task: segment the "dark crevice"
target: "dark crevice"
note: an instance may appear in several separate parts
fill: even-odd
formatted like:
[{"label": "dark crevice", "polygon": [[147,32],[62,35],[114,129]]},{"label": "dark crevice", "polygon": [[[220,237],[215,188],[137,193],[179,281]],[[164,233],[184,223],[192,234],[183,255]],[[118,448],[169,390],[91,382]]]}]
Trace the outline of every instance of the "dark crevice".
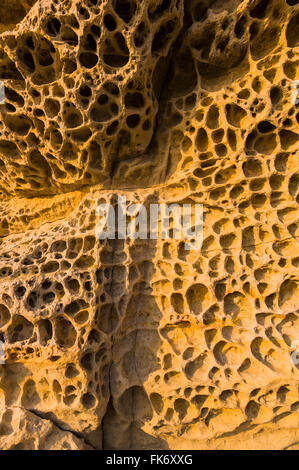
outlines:
[{"label": "dark crevice", "polygon": [[[169,88],[170,78],[173,75],[172,72],[174,68],[177,61],[177,56],[183,42],[184,36],[186,32],[190,26],[190,19],[188,14],[188,10],[185,5],[183,24],[173,45],[171,49],[167,58],[165,58],[165,70],[166,71],[162,72],[161,85],[159,89],[156,89],[156,98],[158,102],[158,110],[156,114],[154,124],[152,137],[150,142],[145,152],[147,154],[152,154],[156,148],[156,144],[157,136],[163,129],[162,123],[165,109],[165,105],[167,102],[171,93]],[[166,162],[166,166],[168,166],[170,162]],[[165,175],[168,174],[166,170]],[[168,161],[169,159],[169,153],[168,155]]]},{"label": "dark crevice", "polygon": [[[110,241],[110,244],[112,252],[112,256],[111,265],[112,269],[111,276],[111,280],[109,284],[109,289],[112,301],[111,306],[111,312],[114,306],[115,309],[117,305],[114,300],[113,289],[114,282],[116,281],[115,276],[114,267],[119,265],[117,258],[115,255],[117,250],[117,246],[119,242],[118,235],[118,198],[117,194],[114,194],[111,201],[115,211],[116,226],[115,229],[116,239]],[[113,352],[115,341],[117,331],[111,331],[111,339],[110,348],[111,359],[110,363],[108,367],[108,381],[107,385],[109,394],[109,398],[106,410],[101,422],[102,438],[102,450],[110,450],[105,448],[105,420],[110,410],[113,406],[113,401],[111,385],[112,378],[111,375],[113,363]]]},{"label": "dark crevice", "polygon": [[84,442],[88,446],[92,447],[93,450],[97,450],[86,438],[82,433],[71,430],[68,426],[64,424],[60,421],[55,418],[51,412],[47,413],[48,412],[43,412],[33,409],[29,409],[21,407],[18,407],[25,410],[29,412],[43,420],[47,420],[49,421],[59,429],[62,431],[71,433],[73,435]]},{"label": "dark crevice", "polygon": [[[153,82],[153,88],[158,107],[153,126],[152,136],[149,144],[142,154],[136,154],[125,160],[126,161],[133,160],[141,156],[145,157],[153,154],[156,147],[155,148],[156,137],[159,131],[161,122],[161,117],[164,111],[164,104],[166,103],[169,96],[169,78],[173,69],[175,62],[177,58],[177,54],[182,44],[184,36],[190,25],[190,19],[184,6],[184,13],[183,24],[172,44],[167,57],[161,56],[156,65],[156,69],[154,70],[152,78]],[[117,159],[118,152],[115,152],[115,155],[112,161],[110,169],[110,175],[111,183],[113,182],[113,178],[120,163]]]}]

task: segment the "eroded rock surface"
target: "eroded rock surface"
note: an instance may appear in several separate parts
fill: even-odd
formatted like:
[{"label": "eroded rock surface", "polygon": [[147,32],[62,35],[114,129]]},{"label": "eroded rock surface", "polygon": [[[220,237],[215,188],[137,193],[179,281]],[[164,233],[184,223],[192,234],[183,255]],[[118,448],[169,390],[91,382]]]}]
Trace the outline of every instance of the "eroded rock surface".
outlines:
[{"label": "eroded rock surface", "polygon": [[0,7],[0,31],[1,33],[5,31],[10,31],[15,28],[15,27],[26,15],[37,0],[2,0]]},{"label": "eroded rock surface", "polygon": [[[15,29],[0,35],[0,78],[5,82],[5,103],[0,106],[0,183],[2,195],[0,218],[0,335],[5,347],[5,364],[0,366],[0,448],[196,449],[295,449],[299,441],[298,365],[294,359],[295,341],[299,339],[298,216],[298,109],[295,86],[298,79],[299,6],[297,0],[196,0],[81,0],[39,0]],[[200,251],[186,251],[182,240],[97,240],[97,205],[102,202],[115,204],[117,195],[127,196],[127,203],[202,203],[204,207],[204,242]],[[29,436],[36,425],[39,432]]]}]

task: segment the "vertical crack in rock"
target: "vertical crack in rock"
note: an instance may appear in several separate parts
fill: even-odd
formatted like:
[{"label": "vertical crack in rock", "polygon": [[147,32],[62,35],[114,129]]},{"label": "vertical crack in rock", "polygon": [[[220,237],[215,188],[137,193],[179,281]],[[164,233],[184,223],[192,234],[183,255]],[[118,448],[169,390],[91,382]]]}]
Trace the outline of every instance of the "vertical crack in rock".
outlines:
[{"label": "vertical crack in rock", "polygon": [[96,448],[92,446],[92,444],[80,433],[78,433],[74,431],[67,426],[64,426],[63,423],[62,423],[55,419],[55,417],[50,413],[43,413],[39,411],[32,409],[27,409],[25,410],[35,415],[44,420],[48,420],[49,421],[59,429],[62,431],[64,431],[68,432],[72,434],[79,439],[80,439],[87,445],[96,450]]}]

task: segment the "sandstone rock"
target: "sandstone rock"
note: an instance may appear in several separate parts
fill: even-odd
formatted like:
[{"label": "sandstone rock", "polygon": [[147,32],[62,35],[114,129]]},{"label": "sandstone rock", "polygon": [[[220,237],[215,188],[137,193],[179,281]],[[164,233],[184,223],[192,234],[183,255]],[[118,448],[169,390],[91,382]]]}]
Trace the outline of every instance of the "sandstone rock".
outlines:
[{"label": "sandstone rock", "polygon": [[[0,449],[42,449],[294,449],[298,444],[298,365],[294,361],[294,342],[299,338],[298,217],[298,111],[295,89],[298,78],[298,33],[299,3],[295,0],[202,0],[198,1],[180,0],[42,0],[18,2],[21,22],[15,25],[8,16],[1,20],[0,51],[0,79],[5,83],[5,102],[0,105],[0,280],[0,339],[4,342],[5,364],[0,366]],[[116,204],[116,196],[125,196],[129,204],[204,204],[203,244],[200,250],[187,251],[182,240],[131,239],[99,240],[96,235],[98,203]]]},{"label": "sandstone rock", "polygon": [[70,432],[59,428],[47,418],[42,418],[31,412],[18,407],[7,408],[1,414],[1,422],[0,426],[1,432],[0,443],[2,449],[9,450],[92,450],[92,448],[81,439]]}]

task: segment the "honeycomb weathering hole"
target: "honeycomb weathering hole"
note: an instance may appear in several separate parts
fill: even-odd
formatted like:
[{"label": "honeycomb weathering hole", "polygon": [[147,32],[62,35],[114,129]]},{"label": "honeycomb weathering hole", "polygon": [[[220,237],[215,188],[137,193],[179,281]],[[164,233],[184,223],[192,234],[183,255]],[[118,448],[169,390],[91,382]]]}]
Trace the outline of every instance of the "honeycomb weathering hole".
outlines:
[{"label": "honeycomb weathering hole", "polygon": [[0,33],[7,31],[12,31],[17,24],[21,22],[30,10],[37,0],[2,0],[0,7],[0,16],[1,20],[0,27]]}]

